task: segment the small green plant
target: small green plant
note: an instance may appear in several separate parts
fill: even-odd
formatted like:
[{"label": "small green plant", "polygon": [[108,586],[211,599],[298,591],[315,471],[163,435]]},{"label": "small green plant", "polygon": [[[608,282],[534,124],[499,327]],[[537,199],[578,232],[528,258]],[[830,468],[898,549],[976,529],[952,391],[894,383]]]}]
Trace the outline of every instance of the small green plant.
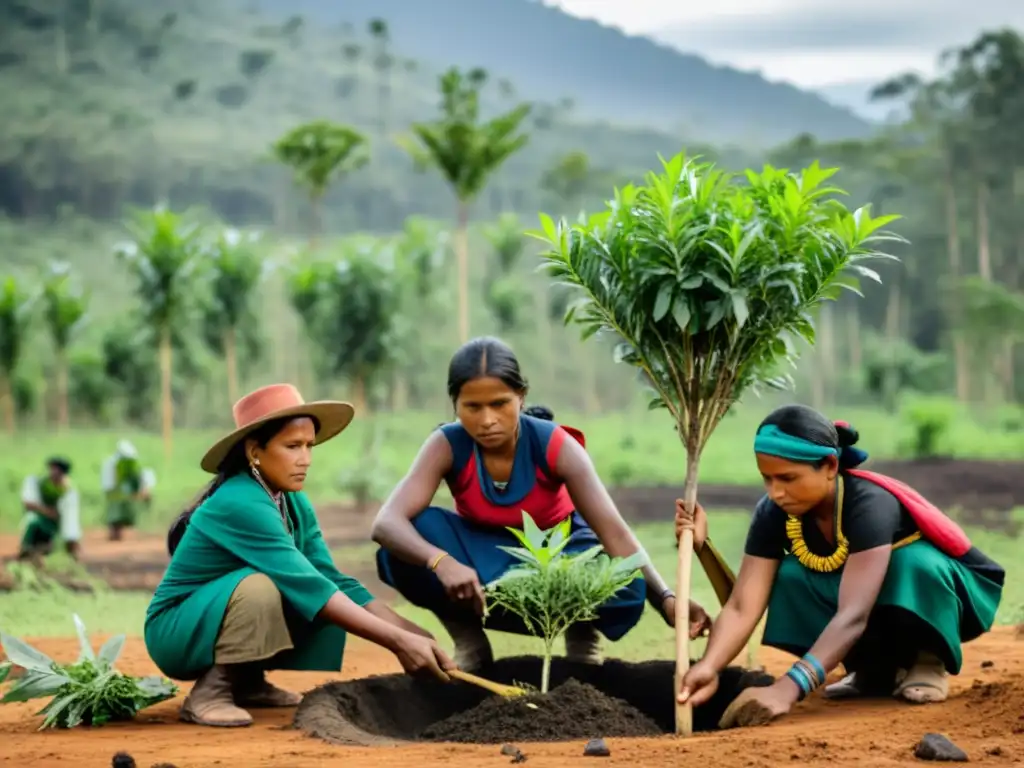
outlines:
[{"label": "small green plant", "polygon": [[72,665],[61,665],[22,641],[0,632],[0,642],[8,660],[0,663],[0,683],[5,682],[15,664],[26,670],[0,700],[0,704],[22,702],[51,696],[51,700],[38,714],[46,716],[39,730],[49,728],[71,728],[82,724],[99,726],[111,721],[130,720],[141,710],[175,696],[179,689],[170,680],[156,676],[134,678],[118,672],[112,667],[123,649],[125,635],[112,636],[96,653],[89,642],[84,624],[78,616],[73,615],[81,649],[79,659]]},{"label": "small green plant", "polygon": [[571,522],[570,518],[544,532],[540,529],[529,514],[523,511],[523,529],[508,528],[523,546],[500,548],[522,562],[485,587],[489,598],[488,613],[498,606],[521,618],[529,632],[543,641],[544,649],[541,685],[541,693],[548,693],[554,643],[574,624],[594,620],[597,616],[597,609],[635,579],[646,562],[646,554],[642,551],[626,558],[610,558],[599,545],[572,556],[563,552],[570,540]]},{"label": "small green plant", "polygon": [[939,455],[945,437],[955,416],[955,404],[943,398],[921,397],[906,401],[903,408],[903,416],[913,431],[911,439],[904,443],[902,452],[916,459],[932,458]]}]

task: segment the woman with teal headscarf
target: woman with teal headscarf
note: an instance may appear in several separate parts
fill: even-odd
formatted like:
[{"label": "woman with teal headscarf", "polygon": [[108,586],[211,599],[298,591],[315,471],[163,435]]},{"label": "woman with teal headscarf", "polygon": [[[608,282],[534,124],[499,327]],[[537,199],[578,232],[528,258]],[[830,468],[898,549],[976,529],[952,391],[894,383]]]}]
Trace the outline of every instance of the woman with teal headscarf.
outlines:
[{"label": "woman with teal headscarf", "polygon": [[[846,423],[832,423],[812,408],[788,405],[771,413],[759,427],[754,440],[755,456],[767,493],[755,509],[735,587],[712,628],[704,657],[685,676],[679,698],[699,705],[714,693],[718,673],[743,649],[767,608],[763,644],[801,657],[772,687],[749,689],[738,697],[722,719],[722,727],[763,724],[783,714],[825,682],[827,674],[842,662],[848,676],[825,689],[829,698],[888,694],[912,703],[940,702],[948,695],[948,674],[959,674],[962,662],[961,645],[991,629],[1001,598],[1005,571],[973,546],[960,527],[913,490],[893,478],[856,469],[868,455],[855,447],[859,434]],[[693,522],[677,520],[677,530]]]}]

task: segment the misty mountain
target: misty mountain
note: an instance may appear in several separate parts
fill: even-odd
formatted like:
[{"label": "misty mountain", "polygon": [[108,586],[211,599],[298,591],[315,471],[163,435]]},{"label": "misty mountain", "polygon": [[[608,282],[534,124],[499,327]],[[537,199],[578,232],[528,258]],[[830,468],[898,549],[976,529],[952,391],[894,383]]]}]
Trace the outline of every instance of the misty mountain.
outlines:
[{"label": "misty mountain", "polygon": [[872,130],[869,123],[849,110],[829,103],[819,95],[788,84],[772,83],[757,74],[710,64],[706,60],[589,20],[579,19],[535,0],[344,0],[250,0],[249,4],[282,19],[298,14],[316,26],[337,25],[341,37],[344,24],[363,32],[372,18],[386,20],[395,50],[434,66],[480,67],[515,84],[523,98],[554,103],[570,98],[578,115],[623,124],[650,125],[691,138],[722,143],[774,144],[808,132],[824,140],[864,136]]}]

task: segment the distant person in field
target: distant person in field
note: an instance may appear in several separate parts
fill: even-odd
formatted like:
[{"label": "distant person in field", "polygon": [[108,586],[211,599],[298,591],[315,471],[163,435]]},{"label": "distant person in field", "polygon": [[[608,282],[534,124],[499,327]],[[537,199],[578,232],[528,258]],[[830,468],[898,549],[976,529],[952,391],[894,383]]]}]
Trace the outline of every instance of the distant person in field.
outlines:
[{"label": "distant person in field", "polygon": [[77,561],[79,555],[81,535],[79,495],[70,478],[71,463],[63,458],[55,457],[47,461],[45,474],[32,475],[24,479],[21,490],[21,500],[25,513],[22,525],[22,532],[18,556],[20,560],[35,560],[52,552],[54,539],[59,535],[63,541],[67,552]]},{"label": "distant person in field", "polygon": [[151,658],[168,678],[196,681],[181,709],[181,719],[206,726],[234,727],[251,725],[250,707],[297,707],[302,697],[271,685],[264,671],[280,669],[339,672],[348,631],[393,651],[407,673],[429,672],[445,680],[453,665],[428,632],[401,617],[373,596],[355,579],[337,570],[310,502],[302,490],[312,462],[312,448],[337,436],[352,421],[353,409],[349,403],[328,401],[306,403],[291,385],[271,385],[243,397],[233,408],[236,429],[219,441],[205,454],[200,467],[216,477],[172,524],[167,538],[171,561],[147,611],[144,638]]},{"label": "distant person in field", "polygon": [[[519,562],[501,548],[519,546],[507,527],[521,527],[524,509],[545,531],[570,517],[573,537],[565,552],[578,552],[600,544],[611,556],[630,556],[642,547],[620,515],[590,461],[581,432],[554,423],[550,410],[533,410],[540,418],[523,409],[528,387],[513,351],[498,339],[478,338],[461,347],[449,362],[448,389],[457,421],[442,425],[428,437],[409,470],[379,511],[371,535],[381,546],[377,556],[379,577],[413,604],[434,611],[455,641],[455,660],[462,669],[484,669],[493,659],[483,620],[485,601],[483,587]],[[573,625],[566,636],[568,658],[588,663],[601,663],[600,634],[615,642],[637,625],[648,600],[670,625],[675,621],[675,595],[650,563],[639,578],[600,608],[596,622]],[[528,633],[523,621],[501,611],[488,616],[486,628],[522,634]],[[442,482],[446,483],[455,500],[455,511],[429,505]],[[691,635],[705,632],[710,620],[699,605],[692,604]]]},{"label": "distant person in field", "polygon": [[[686,674],[679,697],[699,705],[715,692],[717,675],[741,651],[767,608],[763,644],[802,657],[773,687],[744,691],[726,715],[732,725],[757,725],[789,712],[792,705],[823,685],[827,674],[842,663],[848,676],[825,689],[826,697],[889,696],[912,703],[942,702],[948,697],[948,675],[961,672],[961,645],[991,629],[1001,598],[1005,571],[976,548],[958,526],[916,492],[893,478],[856,469],[868,456],[855,447],[859,434],[846,423],[833,423],[811,408],[795,405],[776,409],[759,426],[752,446],[767,493],[754,512],[737,581],[710,634],[705,656]],[[676,531],[695,521],[679,511]]]},{"label": "distant person in field", "polygon": [[106,498],[106,519],[109,531],[109,539],[114,542],[122,539],[123,529],[136,526],[140,510],[151,503],[152,490],[155,484],[155,476],[152,470],[142,466],[136,449],[132,443],[127,440],[120,440],[117,445],[115,453],[106,460],[101,469],[101,486]]}]

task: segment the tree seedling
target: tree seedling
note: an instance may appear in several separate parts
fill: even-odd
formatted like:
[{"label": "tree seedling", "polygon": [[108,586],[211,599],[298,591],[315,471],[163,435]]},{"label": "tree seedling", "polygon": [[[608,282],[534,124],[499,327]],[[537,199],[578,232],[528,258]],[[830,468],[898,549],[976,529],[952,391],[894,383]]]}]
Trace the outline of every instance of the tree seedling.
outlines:
[{"label": "tree seedling", "polygon": [[529,514],[523,511],[523,529],[507,528],[523,546],[500,548],[521,562],[486,586],[490,610],[499,607],[519,617],[532,635],[542,640],[544,646],[541,686],[541,694],[549,691],[551,663],[554,643],[574,624],[597,619],[597,609],[638,577],[647,557],[642,551],[625,558],[610,558],[598,545],[576,554],[567,554],[563,551],[570,542],[571,520],[566,520],[546,531],[540,529]]}]

